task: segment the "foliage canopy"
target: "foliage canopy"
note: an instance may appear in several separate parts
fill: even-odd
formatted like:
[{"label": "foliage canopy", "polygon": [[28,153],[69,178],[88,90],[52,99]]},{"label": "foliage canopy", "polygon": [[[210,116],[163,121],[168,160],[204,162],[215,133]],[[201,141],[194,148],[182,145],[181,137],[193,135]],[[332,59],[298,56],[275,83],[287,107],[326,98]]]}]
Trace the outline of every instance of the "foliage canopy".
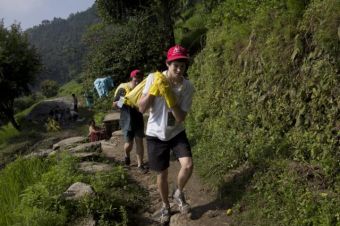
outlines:
[{"label": "foliage canopy", "polygon": [[0,104],[0,117],[11,122],[15,128],[20,129],[14,118],[14,99],[23,95],[29,94],[30,90],[29,85],[33,85],[35,78],[41,67],[40,58],[37,53],[36,49],[31,46],[30,45],[22,31],[19,25],[14,24],[8,29],[4,27],[4,23],[0,21],[0,97],[1,95]]}]

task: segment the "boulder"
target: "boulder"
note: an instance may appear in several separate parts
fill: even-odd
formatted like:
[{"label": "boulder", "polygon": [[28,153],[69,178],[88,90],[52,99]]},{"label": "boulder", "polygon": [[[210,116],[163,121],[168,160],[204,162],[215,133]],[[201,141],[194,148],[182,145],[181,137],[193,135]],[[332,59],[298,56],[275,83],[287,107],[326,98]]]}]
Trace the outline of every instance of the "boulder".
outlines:
[{"label": "boulder", "polygon": [[78,219],[74,221],[71,225],[78,226],[94,226],[96,225],[96,221],[95,221],[93,216],[86,216],[88,217],[83,217]]},{"label": "boulder", "polygon": [[53,150],[62,149],[66,149],[76,145],[76,144],[85,142],[87,139],[86,137],[80,136],[76,136],[78,137],[73,137],[62,140],[52,146]]},{"label": "boulder", "polygon": [[49,156],[52,151],[53,153],[53,149],[41,149],[43,150],[39,150],[35,152],[33,152],[25,156],[25,158],[36,157],[45,157]]},{"label": "boulder", "polygon": [[89,173],[106,172],[112,170],[112,166],[108,164],[97,162],[81,162],[79,165],[79,170],[83,171],[84,172]]},{"label": "boulder", "polygon": [[69,151],[72,152],[101,152],[101,142],[99,141],[95,141],[97,142],[86,143],[80,144],[75,147],[69,148]]},{"label": "boulder", "polygon": [[94,192],[90,185],[81,182],[77,182],[73,184],[63,193],[63,194],[66,200],[79,200],[84,197],[86,196],[90,196],[94,195]]},{"label": "boulder", "polygon": [[99,153],[95,152],[76,152],[72,153],[72,155],[73,156],[79,159],[85,161],[83,160],[91,159],[95,159],[99,158],[100,154],[99,156]]},{"label": "boulder", "polygon": [[68,97],[61,97],[59,98],[55,98],[47,100],[44,100],[35,105],[31,111],[26,117],[27,120],[32,121],[37,121],[41,122],[46,120],[49,116],[50,111],[53,110],[58,109],[62,110],[71,109],[72,107],[72,102],[71,97],[67,98]]}]

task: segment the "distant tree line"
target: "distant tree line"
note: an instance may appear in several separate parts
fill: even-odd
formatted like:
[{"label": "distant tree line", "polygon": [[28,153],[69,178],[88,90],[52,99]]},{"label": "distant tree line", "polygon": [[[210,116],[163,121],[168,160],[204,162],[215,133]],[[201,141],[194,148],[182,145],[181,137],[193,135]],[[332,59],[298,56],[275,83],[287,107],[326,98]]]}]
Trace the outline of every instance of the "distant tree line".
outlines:
[{"label": "distant tree line", "polygon": [[43,66],[42,70],[37,78],[37,82],[35,84],[35,88],[41,87],[41,82],[45,80],[53,80],[61,84],[63,84],[71,80],[79,75],[82,69],[83,63],[83,58],[86,54],[86,47],[82,41],[83,34],[89,26],[99,22],[99,19],[95,11],[95,7],[92,7],[83,12],[72,14],[66,19],[56,18],[50,21],[48,20],[43,20],[41,24],[29,29],[24,32],[27,33],[29,42],[35,46],[42,59]]}]

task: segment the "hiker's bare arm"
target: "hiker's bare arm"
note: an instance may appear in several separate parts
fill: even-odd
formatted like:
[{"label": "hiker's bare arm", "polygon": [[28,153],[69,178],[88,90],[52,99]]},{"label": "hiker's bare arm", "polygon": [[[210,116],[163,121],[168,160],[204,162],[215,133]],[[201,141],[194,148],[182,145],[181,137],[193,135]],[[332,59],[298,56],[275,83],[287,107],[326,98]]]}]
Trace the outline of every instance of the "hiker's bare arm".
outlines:
[{"label": "hiker's bare arm", "polygon": [[181,108],[176,105],[172,108],[172,113],[176,120],[176,122],[183,122],[185,120],[187,113],[188,112],[183,111]]},{"label": "hiker's bare arm", "polygon": [[112,107],[115,109],[119,108],[117,106],[118,101],[114,101],[112,104]]},{"label": "hiker's bare arm", "polygon": [[155,97],[155,96],[148,94],[143,94],[139,101],[138,100],[139,110],[142,113],[144,113],[150,108],[154,101]]}]

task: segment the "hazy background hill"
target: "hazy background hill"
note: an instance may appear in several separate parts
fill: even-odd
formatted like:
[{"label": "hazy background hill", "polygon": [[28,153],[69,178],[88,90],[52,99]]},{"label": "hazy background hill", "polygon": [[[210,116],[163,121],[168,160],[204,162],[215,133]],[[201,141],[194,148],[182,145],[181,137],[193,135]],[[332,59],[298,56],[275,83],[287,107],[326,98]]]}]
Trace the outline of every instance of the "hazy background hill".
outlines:
[{"label": "hazy background hill", "polygon": [[38,52],[41,56],[44,67],[37,80],[36,84],[39,86],[40,82],[47,79],[56,81],[61,84],[65,83],[78,76],[81,71],[81,69],[83,58],[86,54],[86,48],[82,41],[82,37],[87,28],[91,25],[99,22],[99,18],[96,14],[96,10],[94,6],[88,9],[88,10],[70,15],[67,19],[55,18],[51,21],[45,20],[39,25],[26,30],[29,40],[38,50]]}]

